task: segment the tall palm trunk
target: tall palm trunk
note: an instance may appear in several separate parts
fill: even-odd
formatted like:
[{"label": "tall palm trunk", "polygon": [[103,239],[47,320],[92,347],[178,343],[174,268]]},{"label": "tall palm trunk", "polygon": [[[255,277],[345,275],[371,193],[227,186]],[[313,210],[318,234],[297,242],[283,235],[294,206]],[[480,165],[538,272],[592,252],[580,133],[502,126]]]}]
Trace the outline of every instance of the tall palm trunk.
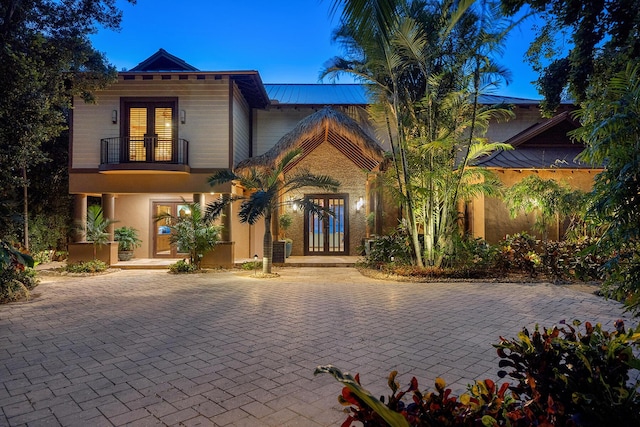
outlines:
[{"label": "tall palm trunk", "polygon": [[265,231],[263,239],[263,273],[270,274],[272,269],[273,243],[271,228],[271,222],[272,216],[270,210],[265,213],[264,221],[265,225]]}]

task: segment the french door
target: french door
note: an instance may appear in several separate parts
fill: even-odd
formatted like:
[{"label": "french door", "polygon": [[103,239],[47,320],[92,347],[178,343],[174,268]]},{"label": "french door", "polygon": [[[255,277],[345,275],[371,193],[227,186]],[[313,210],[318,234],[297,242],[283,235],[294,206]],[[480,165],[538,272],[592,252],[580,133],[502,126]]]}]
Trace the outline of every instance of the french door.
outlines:
[{"label": "french door", "polygon": [[191,215],[188,204],[180,202],[154,202],[153,206],[152,229],[155,230],[153,234],[153,257],[177,258],[187,254],[187,251],[175,245],[170,245],[171,229],[169,226],[171,223],[169,217],[158,221],[154,220],[159,216],[169,214],[175,218],[187,216]]},{"label": "french door", "polygon": [[124,102],[124,109],[125,145],[122,150],[123,162],[172,162],[174,158],[174,144],[176,133],[176,101],[143,101],[133,100]]},{"label": "french door", "polygon": [[308,195],[304,197],[316,204],[329,210],[334,215],[321,215],[311,212],[305,212],[305,231],[304,235],[305,255],[346,255],[349,253],[348,200],[348,195],[344,194],[322,194],[318,195]]}]

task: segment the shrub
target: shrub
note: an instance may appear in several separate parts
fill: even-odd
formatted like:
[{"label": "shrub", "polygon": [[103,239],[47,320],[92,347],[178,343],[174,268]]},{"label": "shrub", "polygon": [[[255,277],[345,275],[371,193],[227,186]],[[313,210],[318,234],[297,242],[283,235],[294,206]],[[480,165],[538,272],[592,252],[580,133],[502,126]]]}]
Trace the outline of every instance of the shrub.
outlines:
[{"label": "shrub", "polygon": [[407,234],[398,230],[389,235],[375,237],[371,245],[369,254],[364,257],[364,262],[365,266],[373,268],[380,268],[385,264],[390,263],[393,256],[393,262],[398,265],[407,265],[412,264],[410,243]]},{"label": "shrub", "polygon": [[367,426],[504,426],[520,427],[539,426],[553,427],[568,426],[635,425],[640,417],[640,398],[638,394],[637,370],[634,374],[635,383],[630,382],[629,369],[640,369],[640,361],[634,354],[634,347],[640,346],[640,335],[632,330],[625,331],[622,321],[618,321],[614,332],[604,332],[600,325],[585,324],[585,334],[578,332],[572,326],[539,330],[538,326],[532,336],[525,328],[514,340],[500,339],[500,343],[495,346],[501,359],[500,367],[509,367],[511,371],[498,371],[500,377],[510,376],[517,381],[514,387],[505,382],[499,386],[492,380],[475,381],[462,396],[453,396],[442,378],[436,379],[434,391],[420,392],[416,378],[412,378],[407,389],[401,390],[396,380],[397,372],[392,372],[387,380],[392,395],[378,399],[361,386],[358,374],[354,377],[330,365],[317,367],[314,374],[329,373],[345,386],[337,399],[348,408],[348,417],[342,425],[349,426],[355,421]]},{"label": "shrub", "polygon": [[262,261],[248,261],[250,262],[245,262],[241,264],[241,268],[244,270],[261,270],[262,268]]},{"label": "shrub", "polygon": [[498,252],[496,260],[496,266],[504,272],[511,270],[515,270],[527,272],[532,277],[536,275],[539,264],[539,259],[532,254],[535,254],[536,239],[525,233],[518,233],[511,236],[507,235],[504,240],[499,243],[498,248]]},{"label": "shrub", "polygon": [[[532,335],[525,328],[514,341],[502,338],[500,343],[495,346],[501,359],[500,367],[510,368],[509,372],[503,370],[498,372],[499,377],[511,376],[519,383],[511,389],[520,395],[526,407],[534,413],[537,419],[558,425],[630,425],[634,425],[640,418],[640,400],[637,394],[639,381],[630,384],[629,369],[640,369],[640,360],[634,356],[633,347],[640,346],[640,335],[631,330],[625,333],[623,322],[619,319],[616,323],[616,330],[612,332],[603,331],[600,324],[585,323],[585,333],[577,332],[575,328],[569,325],[540,330],[537,325]],[[582,325],[579,321],[573,321],[575,327]]]},{"label": "shrub", "polygon": [[67,265],[66,270],[71,273],[98,273],[106,271],[108,269],[108,265],[104,262],[100,260],[94,259],[94,260],[72,263]]},{"label": "shrub", "polygon": [[34,261],[32,257],[19,251],[6,241],[0,241],[0,303],[15,301],[24,298],[29,298],[30,292],[38,283],[35,270],[31,269],[34,265]]},{"label": "shrub", "polygon": [[186,262],[186,260],[182,259],[173,264],[169,265],[169,271],[174,274],[183,273],[190,273],[198,271],[199,269],[197,265]]},{"label": "shrub", "polygon": [[489,244],[481,238],[471,238],[467,236],[461,236],[455,234],[453,240],[453,249],[452,253],[446,256],[443,264],[455,268],[463,268],[467,269],[485,271],[493,267],[495,264],[498,251],[497,247]]}]

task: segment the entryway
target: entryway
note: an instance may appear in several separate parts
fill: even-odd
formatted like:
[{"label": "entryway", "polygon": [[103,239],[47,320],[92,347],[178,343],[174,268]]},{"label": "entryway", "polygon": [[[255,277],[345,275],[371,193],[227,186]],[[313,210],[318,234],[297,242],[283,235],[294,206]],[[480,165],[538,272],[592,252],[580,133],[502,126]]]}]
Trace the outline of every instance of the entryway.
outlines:
[{"label": "entryway", "polygon": [[187,254],[186,251],[181,251],[180,248],[170,244],[170,237],[171,233],[169,217],[159,221],[154,220],[161,215],[169,214],[175,217],[183,217],[191,214],[188,204],[184,202],[154,202],[152,210],[153,214],[152,220],[153,240],[153,257],[164,258],[177,258]]},{"label": "entryway", "polygon": [[348,194],[312,194],[305,196],[305,199],[328,209],[334,215],[321,215],[311,212],[305,212],[304,221],[304,256],[315,255],[347,255],[349,251],[348,202]]}]

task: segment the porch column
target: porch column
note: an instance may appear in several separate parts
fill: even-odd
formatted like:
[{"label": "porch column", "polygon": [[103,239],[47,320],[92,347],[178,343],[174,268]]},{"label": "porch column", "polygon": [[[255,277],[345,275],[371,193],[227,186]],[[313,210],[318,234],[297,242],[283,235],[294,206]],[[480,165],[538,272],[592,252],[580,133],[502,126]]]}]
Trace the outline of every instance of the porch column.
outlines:
[{"label": "porch column", "polygon": [[84,230],[86,230],[87,206],[87,194],[75,194],[74,197],[73,213],[74,226],[77,227],[74,234],[74,242],[86,242],[86,234]]},{"label": "porch column", "polygon": [[194,193],[193,196],[193,201],[194,203],[198,203],[200,206],[202,211],[204,212],[205,202],[204,198],[204,194],[200,193]]},{"label": "porch column", "polygon": [[[223,227],[221,234],[221,240],[227,242],[231,241],[231,218],[232,214],[231,203],[228,203],[223,209],[221,219],[221,223]],[[231,194],[226,194],[222,197],[231,197]]]},{"label": "porch column", "polygon": [[[110,193],[102,194],[102,208],[105,219],[115,220],[115,195]],[[114,242],[114,231],[116,225],[112,224],[107,227],[107,232],[109,235],[109,240]]]}]

